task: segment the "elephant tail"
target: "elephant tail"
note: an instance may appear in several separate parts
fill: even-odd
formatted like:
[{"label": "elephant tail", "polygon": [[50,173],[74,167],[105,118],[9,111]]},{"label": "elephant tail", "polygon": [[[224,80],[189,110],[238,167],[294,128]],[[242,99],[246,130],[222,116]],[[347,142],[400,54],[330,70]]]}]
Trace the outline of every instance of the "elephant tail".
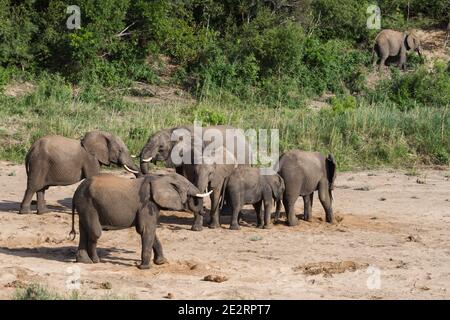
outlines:
[{"label": "elephant tail", "polygon": [[326,161],[326,163],[327,179],[329,183],[329,191],[330,197],[333,201],[333,195],[332,191],[334,188],[334,184],[336,177],[336,162],[333,155],[331,153],[327,156]]},{"label": "elephant tail", "polygon": [[75,240],[76,235],[76,231],[74,226],[75,224],[75,209],[76,211],[75,204],[75,203],[76,202],[72,201],[72,227],[71,231],[69,235],[69,237],[72,237],[71,241]]},{"label": "elephant tail", "polygon": [[226,190],[229,178],[228,176],[224,181],[222,189],[222,193],[221,196],[219,209],[222,209],[224,203]]},{"label": "elephant tail", "polygon": [[31,156],[31,152],[32,154],[31,149],[27,154],[25,158],[25,167],[27,175],[28,176],[30,171],[29,164]]}]

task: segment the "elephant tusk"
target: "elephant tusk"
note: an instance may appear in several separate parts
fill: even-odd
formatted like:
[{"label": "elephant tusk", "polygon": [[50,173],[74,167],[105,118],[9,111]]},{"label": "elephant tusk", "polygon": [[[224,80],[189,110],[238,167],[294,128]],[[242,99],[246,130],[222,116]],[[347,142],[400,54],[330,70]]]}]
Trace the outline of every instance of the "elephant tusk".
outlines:
[{"label": "elephant tusk", "polygon": [[147,159],[143,159],[140,161],[147,163],[149,163],[152,159],[154,157],[150,157]]},{"label": "elephant tusk", "polygon": [[135,170],[130,169],[127,165],[124,165],[124,168],[128,171],[134,174],[138,174],[139,172]]},{"label": "elephant tusk", "polygon": [[214,191],[212,190],[206,193],[200,194],[196,194],[196,197],[203,198],[208,196]]},{"label": "elephant tusk", "polygon": [[139,156],[135,155],[131,155],[131,158],[137,158]]}]

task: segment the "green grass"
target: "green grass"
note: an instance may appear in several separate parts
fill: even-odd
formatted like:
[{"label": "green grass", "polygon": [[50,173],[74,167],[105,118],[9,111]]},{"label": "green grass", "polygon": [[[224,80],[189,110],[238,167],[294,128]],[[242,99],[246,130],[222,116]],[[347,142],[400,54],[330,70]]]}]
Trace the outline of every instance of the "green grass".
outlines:
[{"label": "green grass", "polygon": [[27,285],[23,288],[17,288],[12,297],[13,300],[92,300],[96,299],[105,300],[124,300],[135,299],[135,297],[129,296],[122,296],[109,292],[106,293],[97,297],[93,297],[85,294],[77,290],[73,290],[67,293],[62,294],[58,292],[43,285],[36,283],[32,283]]},{"label": "green grass", "polygon": [[386,166],[412,168],[418,165],[438,164],[446,166],[449,162],[450,138],[450,112],[442,112],[443,108],[419,107],[403,110],[380,103],[372,104],[361,98],[349,108],[340,105],[318,112],[307,109],[276,108],[263,105],[250,105],[234,100],[207,100],[189,106],[181,103],[174,103],[163,105],[138,104],[124,101],[120,95],[100,87],[90,86],[83,88],[76,96],[72,94],[72,87],[57,77],[52,76],[39,81],[36,90],[30,94],[22,97],[14,98],[0,94],[0,159],[22,163],[26,153],[36,139],[49,134],[59,134],[67,137],[80,138],[87,131],[97,129],[108,131],[120,136],[128,146],[132,154],[138,154],[150,135],[160,129],[194,122],[196,118],[204,123],[223,123],[246,129],[279,129],[281,151],[295,148],[333,153],[341,170],[372,168]]}]

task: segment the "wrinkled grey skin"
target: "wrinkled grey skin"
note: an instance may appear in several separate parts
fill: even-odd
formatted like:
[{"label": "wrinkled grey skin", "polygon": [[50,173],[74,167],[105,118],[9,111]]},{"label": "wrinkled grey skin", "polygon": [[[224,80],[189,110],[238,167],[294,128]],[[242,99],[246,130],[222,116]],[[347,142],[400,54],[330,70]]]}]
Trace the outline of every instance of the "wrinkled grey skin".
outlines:
[{"label": "wrinkled grey skin", "polygon": [[27,154],[25,161],[27,176],[27,188],[22,202],[19,213],[24,214],[30,213],[30,206],[33,195],[37,192],[37,214],[49,212],[45,204],[44,193],[51,186],[62,186],[74,184],[83,179],[99,174],[101,165],[110,165],[110,163],[126,166],[134,172],[135,176],[140,176],[139,170],[134,164],[126,146],[120,138],[109,133],[98,131],[93,131],[86,134],[82,140],[71,139],[60,136],[48,136],[41,138],[34,143]]},{"label": "wrinkled grey skin", "polygon": [[[141,170],[144,174],[148,173],[148,162],[144,160],[151,158],[150,163],[155,163],[158,161],[163,161],[169,167],[175,167],[177,172],[186,176],[191,181],[193,181],[194,177],[189,177],[186,172],[187,171],[181,167],[185,164],[181,164],[176,167],[171,160],[171,153],[176,144],[183,142],[171,141],[171,138],[174,131],[181,129],[194,133],[194,126],[182,126],[173,128],[161,130],[152,135],[148,140],[146,144],[143,148],[140,155],[140,164]],[[231,126],[225,125],[219,125],[215,126],[211,126],[203,128],[203,133],[209,129],[215,129],[222,133],[224,137],[226,129],[235,129]],[[244,163],[249,164],[251,163],[251,151],[247,151],[245,157]],[[206,141],[202,145],[203,149],[211,142]],[[244,141],[246,150],[250,150],[250,146]],[[191,141],[191,149],[194,149],[193,141]],[[229,150],[235,155],[236,155],[235,150]],[[222,143],[226,143],[225,137]]]},{"label": "wrinkled grey skin", "polygon": [[[161,245],[156,235],[157,219],[161,208],[176,210],[188,209],[193,211],[198,217],[203,207],[202,198],[197,197],[198,190],[183,177],[177,174],[157,175],[147,175],[141,178],[133,179],[127,179],[108,174],[101,174],[85,180],[80,185],[75,192],[73,199],[72,218],[72,229],[71,234],[75,236],[74,221],[75,210],[79,213],[79,222],[80,238],[76,261],[83,263],[96,263],[100,261],[96,251],[97,242],[103,230],[113,230],[129,228],[134,226],[142,238],[142,259],[140,269],[150,268],[151,252],[152,247],[154,252],[154,263],[159,264],[165,263]],[[196,219],[196,223],[201,227],[202,220]]]},{"label": "wrinkled grey skin", "polygon": [[[336,162],[331,154],[326,158],[321,154],[317,152],[308,152],[297,150],[292,150],[285,153],[280,157],[278,174],[283,178],[285,185],[285,191],[283,197],[283,203],[287,216],[289,226],[294,226],[298,224],[298,220],[295,214],[294,207],[296,201],[299,196],[302,196],[304,201],[304,219],[311,222],[312,216],[312,208],[314,191],[318,190],[320,200],[326,214],[326,221],[330,223],[334,221],[332,206],[332,193],[336,176]],[[279,220],[281,203],[278,200],[275,218],[276,222]]]},{"label": "wrinkled grey skin", "polygon": [[[239,230],[239,215],[244,205],[251,204],[254,206],[257,216],[257,228],[271,228],[272,199],[276,201],[281,201],[285,187],[283,179],[278,174],[270,175],[261,175],[259,168],[247,167],[242,166],[235,169],[234,171],[227,179],[224,186],[224,197],[228,202],[232,209],[232,218],[230,226],[230,230]],[[264,217],[263,219],[262,205],[264,203]]]},{"label": "wrinkled grey skin", "polygon": [[[196,164],[187,166],[195,179],[194,185],[195,184],[201,192],[212,191],[211,198],[210,196],[211,202],[210,217],[209,228],[216,228],[220,227],[219,214],[221,196],[225,181],[233,172],[235,169],[247,165],[230,164],[226,164],[214,161],[211,161],[204,158],[201,164]],[[224,157],[228,152],[226,149],[222,148],[217,150],[217,154]]]},{"label": "wrinkled grey skin", "polygon": [[444,50],[447,46],[450,35],[450,21],[447,26],[447,30],[446,35],[444,42]]},{"label": "wrinkled grey skin", "polygon": [[411,33],[395,31],[395,30],[386,29],[381,31],[377,36],[375,40],[375,44],[372,53],[373,65],[376,66],[377,62],[375,58],[375,53],[380,60],[379,69],[386,65],[386,61],[389,56],[399,56],[399,60],[398,67],[404,70],[406,69],[407,52],[412,50],[417,52],[421,58],[421,45],[420,40],[415,34]]}]

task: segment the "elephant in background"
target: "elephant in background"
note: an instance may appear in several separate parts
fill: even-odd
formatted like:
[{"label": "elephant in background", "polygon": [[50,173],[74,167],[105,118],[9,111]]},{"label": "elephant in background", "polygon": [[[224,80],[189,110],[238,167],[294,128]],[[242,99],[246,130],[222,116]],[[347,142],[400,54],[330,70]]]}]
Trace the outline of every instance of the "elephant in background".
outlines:
[{"label": "elephant in background", "polygon": [[150,268],[151,252],[153,248],[155,264],[164,264],[166,260],[163,255],[161,244],[156,235],[157,221],[160,209],[182,210],[187,209],[193,211],[196,217],[195,225],[201,227],[202,219],[200,219],[203,208],[203,199],[208,194],[202,194],[186,179],[178,174],[150,175],[135,179],[122,178],[109,174],[101,174],[85,180],[79,185],[73,197],[72,220],[72,228],[71,235],[75,236],[74,219],[75,211],[79,212],[79,224],[80,238],[76,258],[76,262],[87,263],[96,263],[100,261],[96,251],[97,242],[103,230],[115,230],[135,227],[137,232],[141,235],[142,246],[140,270]]},{"label": "elephant in background", "polygon": [[380,60],[379,69],[386,65],[386,61],[389,56],[399,56],[399,60],[398,65],[401,69],[406,70],[407,51],[416,51],[421,58],[421,42],[417,35],[413,33],[395,31],[395,30],[386,29],[381,31],[377,36],[375,40],[375,44],[372,53],[373,65],[376,66],[378,59],[375,58],[375,53]]},{"label": "elephant in background", "polygon": [[27,188],[20,209],[19,213],[24,214],[30,213],[30,207],[33,195],[37,193],[37,214],[48,212],[45,202],[44,195],[46,190],[51,186],[62,186],[74,184],[83,179],[99,174],[101,165],[109,165],[112,163],[123,166],[128,171],[132,173],[136,176],[140,175],[139,169],[134,164],[127,148],[120,138],[109,133],[98,131],[88,132],[81,140],[70,139],[60,136],[47,136],[39,139],[32,146],[26,156],[25,163],[27,175]]},{"label": "elephant in background", "polygon": [[[224,196],[222,200],[227,199],[232,209],[232,220],[230,226],[230,230],[239,230],[239,214],[245,204],[253,204],[257,215],[257,228],[271,228],[272,200],[281,201],[285,188],[284,181],[278,174],[270,175],[261,175],[260,169],[254,167],[242,166],[235,169],[231,175],[227,178],[223,188],[224,190]],[[264,203],[264,217],[263,219],[262,205]]]},{"label": "elephant in background", "polygon": [[[292,150],[283,154],[280,158],[278,165],[278,173],[283,178],[285,185],[285,191],[283,197],[283,203],[287,216],[289,226],[294,226],[299,223],[294,210],[295,203],[299,196],[303,196],[304,206],[304,219],[311,222],[312,216],[312,208],[314,191],[318,190],[320,201],[326,213],[326,221],[330,223],[334,222],[332,206],[332,193],[336,176],[336,163],[332,154],[329,154],[326,158],[321,154],[317,152],[307,152],[299,150]],[[274,220],[279,221],[281,203],[278,202]]]}]

